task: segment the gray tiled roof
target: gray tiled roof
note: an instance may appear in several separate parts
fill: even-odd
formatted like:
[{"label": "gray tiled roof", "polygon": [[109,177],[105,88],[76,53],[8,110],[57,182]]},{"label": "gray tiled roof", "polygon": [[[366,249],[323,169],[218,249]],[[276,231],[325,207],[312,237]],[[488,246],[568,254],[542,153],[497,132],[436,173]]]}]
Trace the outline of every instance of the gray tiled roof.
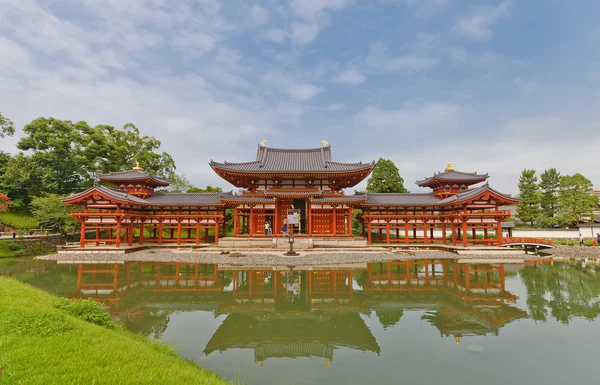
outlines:
[{"label": "gray tiled roof", "polygon": [[404,206],[408,207],[417,206],[429,206],[438,204],[441,200],[431,194],[433,193],[368,193],[365,205],[378,206]]},{"label": "gray tiled roof", "polygon": [[490,176],[487,174],[468,173],[452,170],[446,170],[440,173],[435,173],[433,176],[420,181],[416,181],[417,186],[423,186],[428,184],[436,180],[443,181],[471,182],[480,182],[486,180]]},{"label": "gray tiled roof", "polygon": [[368,197],[365,195],[353,195],[355,196],[333,197],[327,197],[311,198],[311,202],[316,204],[321,203],[354,203],[352,202],[364,203]]},{"label": "gray tiled roof", "polygon": [[144,200],[133,195],[131,195],[124,191],[115,189],[100,185],[95,185],[90,188],[84,191],[79,193],[73,194],[60,200],[66,201],[79,198],[89,193],[89,192],[96,191],[108,197],[119,201],[126,202],[134,204],[143,205],[148,205],[148,202]]},{"label": "gray tiled roof", "polygon": [[367,170],[374,167],[375,162],[363,163],[347,163],[335,162],[331,160],[331,147],[327,146],[319,148],[309,149],[282,149],[259,146],[257,152],[256,160],[251,162],[237,163],[231,163],[227,162],[221,163],[211,161],[211,167],[234,171],[255,172],[263,173],[276,172],[337,172]]},{"label": "gray tiled roof", "polygon": [[220,195],[229,196],[229,195],[217,192],[211,192],[209,193],[158,193],[152,196],[147,197],[145,201],[154,206],[218,206],[223,205],[219,199]]},{"label": "gray tiled roof", "polygon": [[469,200],[486,191],[492,192],[508,200],[515,201],[519,200],[506,194],[503,194],[493,189],[486,183],[481,186],[463,191],[457,194],[444,199],[439,203],[444,204],[450,204],[462,202]]},{"label": "gray tiled roof", "polygon": [[256,196],[232,195],[224,196],[220,196],[221,201],[225,202],[242,203],[248,203],[269,204],[277,202],[275,198]]},{"label": "gray tiled roof", "polygon": [[129,170],[122,172],[115,172],[104,174],[99,174],[98,177],[101,181],[113,182],[114,181],[136,181],[147,180],[149,179],[155,182],[157,185],[167,186],[171,183],[168,180],[154,176],[147,171],[139,170]]}]

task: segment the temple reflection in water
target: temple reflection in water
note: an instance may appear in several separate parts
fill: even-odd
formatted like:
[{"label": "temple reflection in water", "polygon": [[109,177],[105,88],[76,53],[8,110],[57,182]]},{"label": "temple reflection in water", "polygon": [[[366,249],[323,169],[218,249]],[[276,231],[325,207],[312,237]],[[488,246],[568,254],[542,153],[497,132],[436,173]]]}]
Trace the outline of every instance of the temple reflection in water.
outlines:
[{"label": "temple reflection in water", "polygon": [[463,336],[497,334],[502,327],[513,321],[527,316],[527,312],[514,306],[518,297],[505,289],[505,264],[471,264],[448,260],[424,260],[420,261],[375,263],[348,268],[314,270],[310,267],[282,268],[259,270],[203,264],[159,263],[133,263],[109,265],[78,265],[76,291],[70,297],[90,297],[106,303],[114,316],[119,316],[130,330],[158,337],[166,330],[171,312],[188,309],[210,311],[216,316],[226,316],[203,349],[206,355],[231,349],[253,349],[255,361],[260,365],[270,357],[322,357],[328,366],[337,348],[345,347],[378,355],[381,348],[363,318],[374,313],[384,328],[398,324],[405,310],[419,310],[423,312],[422,319],[439,330],[443,337],[454,338],[458,344]]}]

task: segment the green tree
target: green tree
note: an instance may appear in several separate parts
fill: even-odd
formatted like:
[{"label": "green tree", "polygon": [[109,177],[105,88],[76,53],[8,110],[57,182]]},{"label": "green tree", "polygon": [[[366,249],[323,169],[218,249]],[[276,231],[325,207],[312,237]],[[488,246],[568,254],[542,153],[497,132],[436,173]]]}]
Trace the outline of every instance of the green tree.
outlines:
[{"label": "green tree", "polygon": [[13,122],[9,119],[5,117],[1,112],[0,115],[0,138],[5,138],[5,137],[14,135],[15,131],[15,127]]},{"label": "green tree", "polygon": [[403,184],[404,182],[403,178],[400,176],[399,171],[395,164],[390,160],[379,158],[367,183],[367,192],[372,193],[406,193],[407,191]]},{"label": "green tree", "polygon": [[78,229],[80,225],[78,221],[69,216],[72,210],[76,208],[74,205],[64,205],[57,194],[50,194],[46,196],[34,198],[30,204],[30,210],[32,214],[44,227],[49,228],[56,229],[63,233],[72,232]]},{"label": "green tree", "polygon": [[533,226],[540,213],[540,196],[537,181],[536,171],[532,169],[524,169],[521,174],[518,185],[520,193],[520,201],[517,207],[516,215],[522,222]]},{"label": "green tree", "polygon": [[559,223],[563,225],[575,225],[586,217],[591,218],[594,210],[598,208],[598,197],[591,194],[592,188],[592,182],[579,173],[570,176],[566,175],[560,177],[560,182],[558,202],[558,212],[557,214]]},{"label": "green tree", "polygon": [[204,189],[203,189],[196,187],[189,188],[187,191],[189,193],[195,193],[214,192],[222,192],[222,188],[220,187],[213,187],[209,185]]},{"label": "green tree", "polygon": [[18,142],[18,148],[31,154],[31,158],[44,171],[40,189],[44,192],[62,195],[70,193],[92,183],[92,173],[103,172],[121,171],[130,169],[136,161],[139,161],[143,169],[157,175],[167,175],[175,170],[175,165],[171,156],[165,152],[157,153],[161,142],[153,137],[140,135],[139,129],[132,124],[126,124],[121,130],[107,125],[91,127],[84,121],[75,123],[51,118],[39,118],[24,127],[25,136]]},{"label": "green tree", "polygon": [[182,174],[177,174],[174,172],[170,172],[169,177],[170,185],[166,189],[166,191],[173,193],[189,192],[189,190],[194,188],[190,181]]},{"label": "green tree", "polygon": [[73,123],[52,118],[37,118],[22,129],[26,135],[18,142],[17,147],[21,150],[31,152],[33,161],[43,170],[42,181],[43,190],[50,193],[67,194],[82,187],[85,160],[82,156],[83,133],[91,128],[84,122]]},{"label": "green tree", "polygon": [[139,130],[134,124],[128,123],[121,129],[116,129],[112,126],[106,125],[100,125],[86,130],[84,138],[84,156],[86,160],[88,172],[101,172],[105,173],[130,169],[138,161],[143,169],[156,175],[170,175],[175,169],[175,162],[167,152],[158,153],[161,143],[158,139],[150,136],[142,136]]},{"label": "green tree", "polygon": [[16,156],[9,158],[0,177],[0,189],[9,195],[13,202],[13,208],[17,210],[27,209],[28,205],[33,197],[42,195],[44,189],[43,182],[44,170],[29,156],[20,153]]},{"label": "green tree", "polygon": [[551,227],[557,223],[556,215],[558,199],[558,194],[560,183],[560,173],[554,168],[548,168],[540,176],[540,181],[539,186],[541,193],[541,198],[540,203],[542,212],[541,221],[545,227]]}]

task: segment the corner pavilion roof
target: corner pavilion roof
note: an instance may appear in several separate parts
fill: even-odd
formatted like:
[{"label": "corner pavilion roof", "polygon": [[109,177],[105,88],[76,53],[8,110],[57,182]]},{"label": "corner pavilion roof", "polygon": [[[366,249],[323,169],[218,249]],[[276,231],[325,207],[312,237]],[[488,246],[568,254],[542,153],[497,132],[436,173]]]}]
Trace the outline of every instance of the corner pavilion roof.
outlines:
[{"label": "corner pavilion roof", "polygon": [[473,184],[477,183],[482,182],[489,178],[489,174],[479,174],[476,172],[471,173],[455,171],[449,163],[444,171],[440,173],[436,173],[432,176],[416,182],[419,187],[429,187],[434,186],[436,182],[440,183],[447,182],[453,182],[459,184]]},{"label": "corner pavilion roof", "polygon": [[115,172],[103,174],[99,174],[97,178],[101,181],[111,183],[117,183],[121,182],[126,183],[139,182],[143,182],[147,183],[152,182],[153,185],[158,186],[166,186],[170,185],[170,181],[159,177],[157,177],[146,171],[141,170],[139,167],[131,170],[120,172]]},{"label": "corner pavilion roof", "polygon": [[264,145],[259,145],[255,161],[238,163],[234,163],[226,162],[222,163],[211,161],[210,163],[211,167],[235,172],[260,173],[291,172],[314,172],[319,173],[346,172],[370,170],[375,166],[375,161],[367,163],[345,163],[332,161],[331,152],[331,146],[327,144],[322,147],[309,149],[287,149],[271,148]]},{"label": "corner pavilion roof", "polygon": [[94,191],[99,193],[109,198],[117,201],[122,203],[126,203],[134,205],[148,205],[148,202],[136,196],[128,194],[126,191],[116,189],[100,185],[95,185],[90,188],[82,192],[76,193],[60,199],[64,202],[69,202],[76,201],[83,198]]}]

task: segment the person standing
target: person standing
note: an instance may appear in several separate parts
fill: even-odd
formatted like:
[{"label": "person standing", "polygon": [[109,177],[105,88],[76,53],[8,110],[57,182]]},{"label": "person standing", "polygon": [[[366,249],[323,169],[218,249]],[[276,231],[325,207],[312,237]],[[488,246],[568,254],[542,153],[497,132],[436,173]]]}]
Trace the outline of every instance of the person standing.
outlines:
[{"label": "person standing", "polygon": [[264,228],[266,237],[269,233],[269,230],[270,226],[268,221],[265,221]]},{"label": "person standing", "polygon": [[597,233],[597,245],[599,245],[600,247],[600,233]]},{"label": "person standing", "polygon": [[584,238],[582,234],[580,232],[579,234],[579,238],[580,246],[583,246],[584,244]]},{"label": "person standing", "polygon": [[286,236],[287,234],[287,220],[284,219],[283,226],[282,225],[282,230],[283,236]]}]

